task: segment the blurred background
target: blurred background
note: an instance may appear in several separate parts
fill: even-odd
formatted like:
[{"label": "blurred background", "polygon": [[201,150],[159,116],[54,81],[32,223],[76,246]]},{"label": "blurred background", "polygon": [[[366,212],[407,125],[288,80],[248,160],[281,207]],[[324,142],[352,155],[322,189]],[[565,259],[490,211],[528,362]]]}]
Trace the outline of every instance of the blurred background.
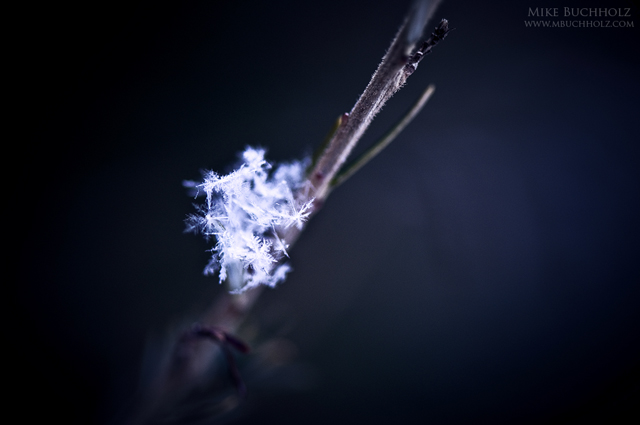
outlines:
[{"label": "blurred background", "polygon": [[[640,160],[638,121],[640,109],[640,10],[636,1],[443,1],[434,18],[447,18],[456,30],[423,61],[404,89],[389,102],[361,142],[360,152],[397,121],[428,84],[436,84],[436,92],[421,114],[389,148],[333,194],[290,253],[294,271],[282,285],[264,293],[248,321],[246,334],[254,335],[254,354],[238,357],[250,394],[228,423],[298,424],[367,422],[372,423],[581,423],[586,418],[619,421],[639,400],[640,310],[639,268]],[[12,279],[7,351],[16,355],[14,395],[29,403],[23,417],[63,418],[67,423],[112,424],[144,380],[145,362],[171,329],[193,322],[221,291],[216,278],[202,276],[209,245],[199,237],[183,233],[185,216],[194,210],[181,181],[200,178],[200,170],[227,171],[245,145],[265,146],[272,161],[288,161],[312,152],[341,113],[349,111],[368,82],[409,7],[410,1],[274,1],[266,2],[197,1],[169,4],[147,1],[47,5],[15,15],[24,22],[17,38],[17,112],[27,118],[15,143],[20,154],[17,211],[5,213],[18,227],[17,279]],[[634,28],[526,28],[529,8],[559,7],[560,20],[625,20]],[[629,18],[563,18],[564,7],[631,8]]]}]

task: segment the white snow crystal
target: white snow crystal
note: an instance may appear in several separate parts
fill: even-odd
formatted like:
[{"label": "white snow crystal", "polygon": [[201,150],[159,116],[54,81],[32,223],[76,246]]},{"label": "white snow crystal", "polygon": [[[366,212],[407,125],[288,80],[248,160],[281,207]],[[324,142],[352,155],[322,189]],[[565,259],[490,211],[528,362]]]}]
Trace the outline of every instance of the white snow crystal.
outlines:
[{"label": "white snow crystal", "polygon": [[204,205],[196,205],[197,213],[187,217],[187,230],[201,233],[207,238],[215,237],[217,242],[212,251],[212,259],[205,269],[205,274],[211,274],[219,269],[220,283],[227,279],[234,293],[262,284],[273,287],[285,278],[290,266],[282,261],[284,257],[288,257],[286,244],[279,236],[280,231],[294,225],[301,229],[310,214],[313,199],[298,200],[294,196],[295,191],[305,184],[305,169],[307,164],[303,161],[280,165],[274,170],[264,158],[265,150],[248,147],[242,154],[243,162],[238,169],[223,177],[211,171],[206,174],[202,183],[184,182],[185,186],[195,188],[198,193],[202,192],[207,196]]}]

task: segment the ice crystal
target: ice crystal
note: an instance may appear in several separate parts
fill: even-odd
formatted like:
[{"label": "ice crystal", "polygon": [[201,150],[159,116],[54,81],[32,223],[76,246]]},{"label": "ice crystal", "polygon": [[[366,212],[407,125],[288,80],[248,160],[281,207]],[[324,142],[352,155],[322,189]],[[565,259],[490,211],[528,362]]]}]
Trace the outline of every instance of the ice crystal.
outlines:
[{"label": "ice crystal", "polygon": [[240,292],[261,284],[274,286],[285,278],[291,266],[281,261],[288,256],[286,242],[281,235],[286,228],[293,226],[302,228],[311,211],[312,199],[298,199],[294,195],[305,183],[306,162],[302,161],[279,165],[275,170],[264,158],[265,150],[248,147],[242,154],[243,162],[238,169],[223,177],[213,172],[206,172],[203,183],[185,182],[185,186],[194,188],[197,194],[207,195],[204,205],[195,205],[198,212],[187,217],[187,230],[202,233],[207,239],[215,238],[216,244],[212,251],[212,258],[205,270],[205,274],[211,274],[218,270],[220,282],[227,280],[233,292]]}]

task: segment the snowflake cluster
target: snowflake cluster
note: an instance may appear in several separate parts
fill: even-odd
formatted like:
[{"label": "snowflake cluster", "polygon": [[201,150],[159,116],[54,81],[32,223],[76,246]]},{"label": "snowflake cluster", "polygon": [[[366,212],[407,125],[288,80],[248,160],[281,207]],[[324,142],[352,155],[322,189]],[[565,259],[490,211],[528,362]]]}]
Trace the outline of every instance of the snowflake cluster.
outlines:
[{"label": "snowflake cluster", "polygon": [[294,226],[302,228],[311,211],[312,199],[297,200],[294,195],[305,183],[305,162],[282,164],[274,169],[264,158],[264,150],[248,147],[242,154],[243,164],[229,175],[220,176],[212,171],[206,174],[202,183],[185,182],[185,186],[194,188],[197,194],[205,193],[207,201],[202,205],[196,205],[197,213],[187,217],[187,230],[201,233],[207,238],[215,237],[217,242],[212,251],[212,259],[205,269],[205,274],[211,274],[219,269],[220,282],[227,280],[234,292],[240,292],[261,284],[273,286],[285,278],[290,266],[282,261],[287,255],[287,244],[281,237],[282,230]]}]

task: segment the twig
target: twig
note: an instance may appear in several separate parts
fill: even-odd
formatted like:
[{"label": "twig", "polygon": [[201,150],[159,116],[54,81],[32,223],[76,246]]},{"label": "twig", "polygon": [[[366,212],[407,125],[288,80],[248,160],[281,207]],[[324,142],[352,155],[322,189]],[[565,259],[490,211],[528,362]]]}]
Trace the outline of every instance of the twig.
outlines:
[{"label": "twig", "polygon": [[[309,175],[311,186],[309,193],[299,194],[307,199],[315,198],[314,211],[318,209],[328,194],[336,177],[348,156],[375,116],[391,96],[401,88],[423,58],[449,32],[448,21],[441,20],[431,37],[414,52],[415,46],[438,1],[430,2],[420,1],[415,3],[367,87],[349,114],[344,115],[338,120],[335,131],[330,134],[326,145],[313,165]],[[210,307],[201,320],[204,325],[215,324],[215,327],[196,327],[198,334],[214,340],[219,344],[207,344],[200,338],[183,338],[175,344],[174,349],[162,371],[143,398],[136,413],[129,423],[141,424],[157,417],[158,413],[178,403],[202,382],[214,359],[226,356],[232,367],[233,380],[242,392],[241,381],[234,368],[233,359],[229,357],[228,345],[238,348],[243,348],[233,336],[247,315],[262,291],[262,285],[238,294],[224,294]],[[434,90],[431,85],[406,116],[369,152],[356,165],[357,169],[388,144],[411,120],[419,111]],[[292,225],[279,237],[288,245],[293,245],[302,230]],[[350,169],[338,178],[338,184],[354,172]]]},{"label": "twig", "polygon": [[410,43],[408,35],[409,31],[407,23],[413,21],[410,15],[399,31],[367,87],[354,106],[350,113],[343,116],[342,122],[313,168],[309,178],[314,189],[311,195],[320,203],[324,201],[330,190],[333,181],[337,174],[344,164],[348,156],[371,123],[375,116],[389,99],[404,85],[407,79],[415,70],[420,62],[438,42],[445,38],[449,31],[448,21],[444,19],[440,22],[431,36],[412,56],[407,55],[413,50],[415,43]]},{"label": "twig", "polygon": [[435,85],[429,85],[420,97],[401,119],[398,123],[397,123],[377,142],[370,148],[352,164],[338,174],[331,184],[332,189],[344,183],[349,178],[390,144],[404,129],[422,109],[435,90]]}]

